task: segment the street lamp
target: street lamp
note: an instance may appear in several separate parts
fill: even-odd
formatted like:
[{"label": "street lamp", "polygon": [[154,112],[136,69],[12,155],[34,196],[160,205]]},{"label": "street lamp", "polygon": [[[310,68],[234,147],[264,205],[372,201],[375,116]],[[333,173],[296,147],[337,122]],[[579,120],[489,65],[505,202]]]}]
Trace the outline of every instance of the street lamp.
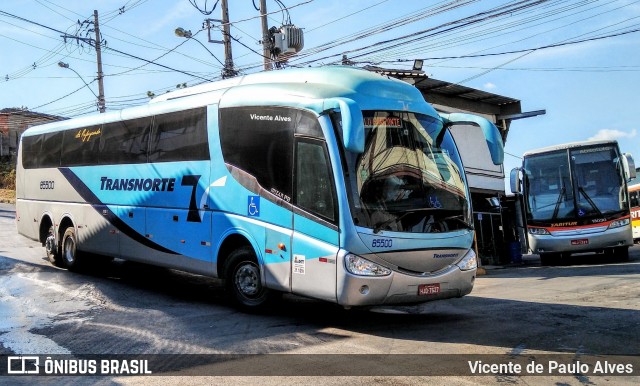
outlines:
[{"label": "street lamp", "polygon": [[82,80],[85,85],[92,93],[98,100],[99,109],[102,114],[105,110],[104,106],[100,105],[100,99],[91,88],[79,73],[69,66],[69,64],[61,61],[57,63],[59,67],[68,69],[72,71]]},{"label": "street lamp", "polygon": [[190,30],[186,30],[181,27],[179,27],[174,30],[176,36],[196,41],[199,44],[212,56],[217,60],[223,68],[223,78],[231,77],[237,75],[237,72],[233,70],[233,63],[229,66],[223,63],[200,41],[194,38],[194,34]]},{"label": "street lamp", "polygon": [[193,36],[190,30],[186,30],[181,27],[179,27],[175,29],[175,34],[179,37],[190,38]]}]

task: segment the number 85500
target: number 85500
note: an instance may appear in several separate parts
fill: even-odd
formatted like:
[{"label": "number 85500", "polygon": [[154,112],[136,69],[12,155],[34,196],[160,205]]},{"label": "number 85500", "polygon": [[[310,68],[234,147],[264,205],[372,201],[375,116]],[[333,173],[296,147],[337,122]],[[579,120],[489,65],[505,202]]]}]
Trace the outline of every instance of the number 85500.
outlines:
[{"label": "number 85500", "polygon": [[393,240],[391,239],[373,239],[372,242],[372,248],[391,248],[392,246]]}]

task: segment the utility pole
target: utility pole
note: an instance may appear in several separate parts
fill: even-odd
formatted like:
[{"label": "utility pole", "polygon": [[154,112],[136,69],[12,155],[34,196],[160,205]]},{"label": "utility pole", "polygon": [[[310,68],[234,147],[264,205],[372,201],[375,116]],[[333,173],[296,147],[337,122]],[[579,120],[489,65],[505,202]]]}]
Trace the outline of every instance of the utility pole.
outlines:
[{"label": "utility pole", "polygon": [[267,11],[266,4],[266,0],[260,0],[260,13],[262,29],[263,56],[264,58],[264,70],[267,71],[272,70],[271,59],[270,61],[271,54],[271,50],[270,35],[268,30]]},{"label": "utility pole", "polygon": [[96,39],[95,40],[95,46],[97,57],[98,75],[97,77],[99,90],[98,99],[98,105],[100,113],[105,113],[105,101],[103,79],[103,75],[101,53],[101,41],[99,29],[98,15],[98,11],[94,9],[94,23]]},{"label": "utility pole", "polygon": [[223,78],[232,77],[236,75],[236,71],[234,70],[234,66],[232,57],[232,53],[229,21],[228,4],[227,0],[221,0],[222,16],[223,36],[223,40],[225,55],[225,64],[223,72]]}]

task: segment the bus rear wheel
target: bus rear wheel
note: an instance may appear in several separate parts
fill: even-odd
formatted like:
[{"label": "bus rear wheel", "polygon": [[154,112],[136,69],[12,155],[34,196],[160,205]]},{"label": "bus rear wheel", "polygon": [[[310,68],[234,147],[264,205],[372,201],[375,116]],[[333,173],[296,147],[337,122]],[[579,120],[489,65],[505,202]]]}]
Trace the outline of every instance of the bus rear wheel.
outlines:
[{"label": "bus rear wheel", "polygon": [[226,266],[226,287],[231,299],[234,304],[247,311],[256,310],[261,310],[266,306],[273,296],[272,291],[265,287],[262,281],[260,269],[253,251],[248,247],[242,247],[234,251],[229,255]]},{"label": "bus rear wheel", "polygon": [[58,244],[55,235],[55,231],[53,225],[49,229],[48,234],[46,238],[44,243],[46,254],[48,259],[53,265],[58,266],[62,266],[62,260],[60,254],[60,249],[58,248]]},{"label": "bus rear wheel", "polygon": [[62,238],[61,249],[61,259],[66,267],[70,270],[77,270],[80,265],[80,262],[77,249],[77,239],[74,227],[68,227],[65,231]]}]

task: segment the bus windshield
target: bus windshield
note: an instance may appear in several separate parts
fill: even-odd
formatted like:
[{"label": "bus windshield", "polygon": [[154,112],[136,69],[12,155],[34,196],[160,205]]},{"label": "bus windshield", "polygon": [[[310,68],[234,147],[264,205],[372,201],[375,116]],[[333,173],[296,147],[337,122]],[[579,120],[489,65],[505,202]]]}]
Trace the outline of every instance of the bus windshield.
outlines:
[{"label": "bus windshield", "polygon": [[[376,233],[382,230],[419,233],[442,232],[472,228],[468,191],[462,165],[453,139],[448,130],[441,131],[442,123],[439,119],[423,114],[388,111],[364,111],[365,141],[365,151],[361,154],[348,154],[347,159],[349,182],[349,191],[353,217],[356,225],[373,229]],[[440,138],[435,137],[440,132]]]},{"label": "bus windshield", "polygon": [[525,182],[527,189],[527,214],[529,220],[549,221],[577,219],[585,217],[601,217],[624,210],[628,207],[627,193],[624,186],[624,175],[619,157],[614,146],[597,147],[562,150],[526,157],[524,162]]}]

